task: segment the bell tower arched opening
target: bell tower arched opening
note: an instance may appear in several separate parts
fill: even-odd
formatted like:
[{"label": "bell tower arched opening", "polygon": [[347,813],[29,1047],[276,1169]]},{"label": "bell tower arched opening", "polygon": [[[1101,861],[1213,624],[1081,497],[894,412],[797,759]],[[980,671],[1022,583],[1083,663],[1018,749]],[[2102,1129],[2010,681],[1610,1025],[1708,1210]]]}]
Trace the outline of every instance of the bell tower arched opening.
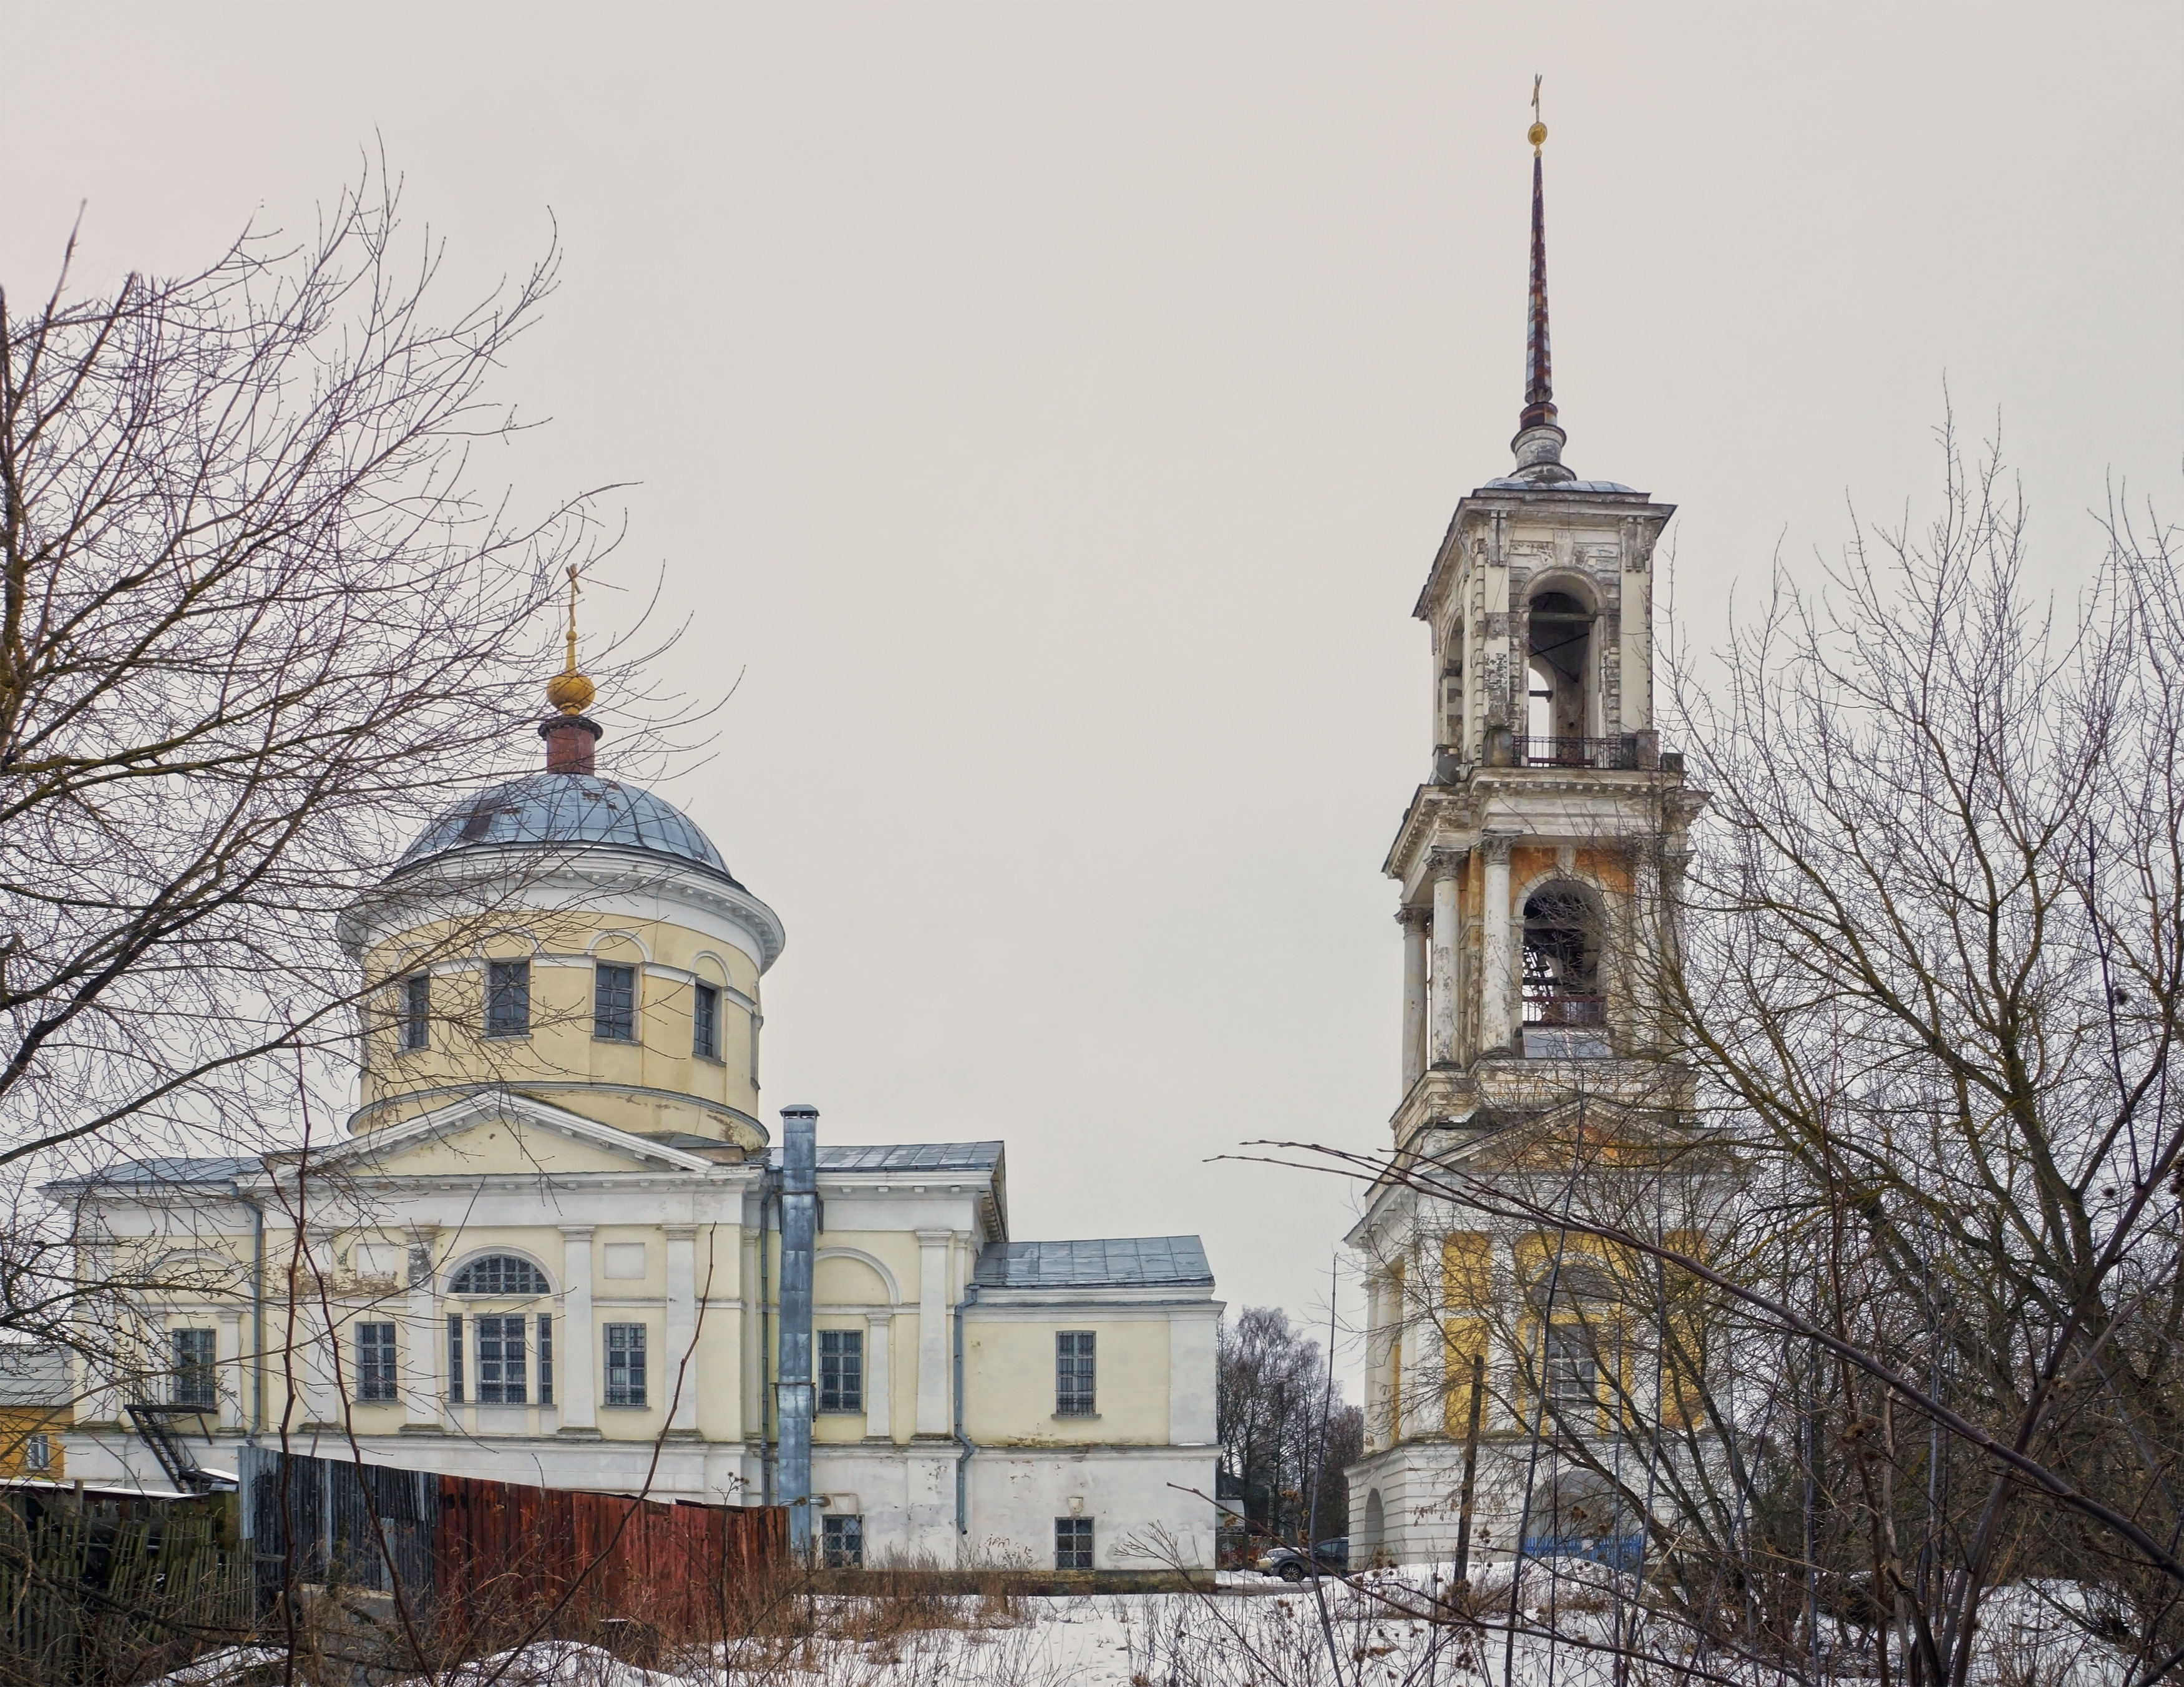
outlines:
[{"label": "bell tower arched opening", "polygon": [[1585,739],[1598,736],[1593,724],[1597,716],[1594,695],[1594,613],[1570,593],[1552,588],[1534,594],[1527,608],[1528,704],[1525,727],[1527,762],[1583,761]]},{"label": "bell tower arched opening", "polygon": [[1607,1002],[1602,978],[1602,908],[1590,886],[1559,879],[1538,886],[1524,901],[1522,945],[1522,987],[1524,1007],[1524,1052],[1529,1059],[1599,1058],[1608,1054]]}]

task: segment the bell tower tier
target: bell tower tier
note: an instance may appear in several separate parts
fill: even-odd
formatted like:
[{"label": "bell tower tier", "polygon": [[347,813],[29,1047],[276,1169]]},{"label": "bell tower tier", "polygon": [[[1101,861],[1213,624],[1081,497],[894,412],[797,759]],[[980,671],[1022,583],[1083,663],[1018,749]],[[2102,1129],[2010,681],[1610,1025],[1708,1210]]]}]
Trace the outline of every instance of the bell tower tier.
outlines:
[{"label": "bell tower tier", "polygon": [[1664,1105],[1659,1032],[1646,986],[1669,929],[1663,897],[1703,796],[1685,788],[1681,756],[1662,750],[1653,714],[1652,608],[1653,551],[1674,507],[1616,482],[1582,479],[1564,463],[1549,358],[1542,182],[1536,128],[1525,393],[1510,472],[1461,500],[1413,612],[1432,634],[1431,774],[1412,798],[1384,867],[1399,885],[1405,947],[1401,1103],[1391,1123],[1401,1148],[1433,1127],[1492,1127],[1584,1092],[1638,1106]]}]

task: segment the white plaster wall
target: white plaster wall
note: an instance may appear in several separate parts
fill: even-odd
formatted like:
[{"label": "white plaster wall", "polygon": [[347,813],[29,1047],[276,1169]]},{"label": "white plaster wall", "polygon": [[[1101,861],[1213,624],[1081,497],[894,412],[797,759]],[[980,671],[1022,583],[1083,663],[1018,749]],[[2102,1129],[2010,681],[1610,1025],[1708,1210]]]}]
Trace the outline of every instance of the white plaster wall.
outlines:
[{"label": "white plaster wall", "polygon": [[1054,1520],[1072,1514],[1072,1498],[1082,1500],[1082,1514],[1095,1518],[1095,1567],[1100,1569],[1151,1570],[1162,1567],[1160,1559],[1131,1554],[1132,1538],[1149,1545],[1163,1528],[1184,1565],[1207,1568],[1214,1562],[1214,1511],[1210,1498],[1201,1500],[1185,1489],[1211,1497],[1214,1490],[1217,1450],[1089,1448],[1063,1451],[981,1450],[970,1464],[970,1528],[965,1548],[973,1559],[1021,1561],[1037,1570],[1054,1567]]}]

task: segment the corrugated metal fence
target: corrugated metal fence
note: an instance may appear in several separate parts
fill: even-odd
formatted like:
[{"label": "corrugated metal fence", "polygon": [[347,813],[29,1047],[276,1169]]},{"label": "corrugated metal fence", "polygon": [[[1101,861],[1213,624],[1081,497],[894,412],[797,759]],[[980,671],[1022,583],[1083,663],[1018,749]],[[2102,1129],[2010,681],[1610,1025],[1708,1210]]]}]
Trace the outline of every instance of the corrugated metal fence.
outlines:
[{"label": "corrugated metal fence", "polygon": [[783,1509],[662,1503],[245,1449],[242,1459],[243,1527],[254,1550],[259,1609],[270,1609],[289,1587],[337,1585],[364,1593],[393,1594],[398,1584],[414,1616],[488,1628],[549,1623],[560,1628],[630,1620],[678,1637],[725,1634],[788,1562],[788,1528]]}]

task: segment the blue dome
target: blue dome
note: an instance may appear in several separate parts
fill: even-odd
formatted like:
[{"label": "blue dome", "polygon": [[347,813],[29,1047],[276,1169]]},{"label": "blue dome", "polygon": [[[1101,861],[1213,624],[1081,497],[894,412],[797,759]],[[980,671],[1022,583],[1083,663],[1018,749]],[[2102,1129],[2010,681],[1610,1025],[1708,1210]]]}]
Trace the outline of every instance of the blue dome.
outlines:
[{"label": "blue dome", "polygon": [[700,865],[735,884],[721,855],[700,830],[673,806],[649,792],[584,774],[544,772],[478,791],[435,822],[405,851],[397,865],[398,871],[437,855],[467,847],[514,845],[613,846],[638,850]]}]

